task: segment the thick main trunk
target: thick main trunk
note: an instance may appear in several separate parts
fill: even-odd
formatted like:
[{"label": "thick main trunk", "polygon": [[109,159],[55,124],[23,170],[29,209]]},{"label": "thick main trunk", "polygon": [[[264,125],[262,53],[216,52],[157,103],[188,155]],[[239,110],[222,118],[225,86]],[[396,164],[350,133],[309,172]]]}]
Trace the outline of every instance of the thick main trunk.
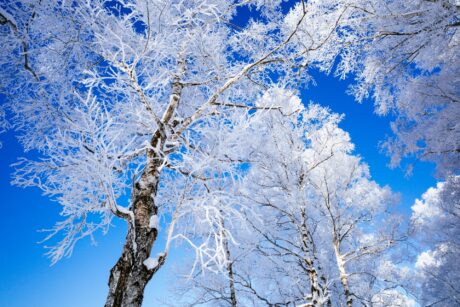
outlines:
[{"label": "thick main trunk", "polygon": [[129,221],[128,232],[122,254],[121,256],[111,271],[109,281],[109,293],[106,302],[105,307],[137,307],[142,305],[144,290],[147,284],[152,277],[164,263],[166,255],[160,255],[157,260],[157,265],[153,267],[148,268],[144,263],[150,256],[151,249],[157,237],[158,229],[150,227],[150,218],[158,213],[152,195],[156,195],[157,182],[158,176],[152,175],[143,177],[133,190],[132,203],[132,208],[134,220]]},{"label": "thick main trunk", "polygon": [[105,306],[106,307],[137,306],[141,306],[143,299],[143,295],[145,287],[152,275],[143,264],[143,261],[137,256],[130,239],[130,235],[129,233],[127,239],[128,241],[124,247],[122,255],[110,272],[109,285],[109,292]]},{"label": "thick main trunk", "polygon": [[[159,213],[154,198],[157,192],[161,170],[163,167],[164,157],[155,150],[149,149],[147,153],[147,163],[141,178],[133,187],[131,202],[132,219],[128,224],[128,232],[122,254],[116,264],[111,271],[109,281],[109,293],[104,307],[136,307],[141,306],[146,285],[152,277],[161,267],[165,261],[167,254],[159,255],[145,264],[144,263],[149,257],[158,234],[158,229],[151,227],[150,220]],[[158,126],[150,142],[151,148],[163,150],[167,140],[166,131],[177,124],[169,124],[181,99],[183,87],[181,80],[185,72],[186,66],[185,61],[181,55],[178,61],[178,69],[173,79],[172,88],[169,103],[160,121],[155,114]],[[130,70],[130,76],[141,99],[148,111],[152,111],[148,101],[138,84],[136,79]]]}]

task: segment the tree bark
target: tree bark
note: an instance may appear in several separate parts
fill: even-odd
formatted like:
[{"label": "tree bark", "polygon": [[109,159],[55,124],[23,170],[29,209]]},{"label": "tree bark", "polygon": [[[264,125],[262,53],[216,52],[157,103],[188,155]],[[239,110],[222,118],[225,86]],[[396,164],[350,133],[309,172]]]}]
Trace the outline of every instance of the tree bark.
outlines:
[{"label": "tree bark", "polygon": [[[147,152],[148,162],[139,181],[134,184],[131,197],[131,205],[130,209],[132,213],[131,219],[128,223],[128,232],[122,254],[121,256],[111,271],[109,281],[109,293],[106,302],[105,307],[139,307],[142,303],[144,290],[148,282],[164,263],[167,255],[158,255],[156,267],[148,268],[144,263],[150,256],[153,244],[155,243],[158,233],[158,229],[150,227],[150,218],[158,214],[158,209],[155,203],[154,197],[156,196],[160,175],[161,167],[163,160],[153,151]],[[158,130],[151,142],[153,147],[159,142],[164,142]]]},{"label": "tree bark", "polygon": [[340,248],[339,244],[336,239],[334,243],[334,248],[336,259],[337,264],[339,272],[340,278],[341,283],[344,290],[344,294],[346,299],[346,306],[348,307],[352,307],[353,305],[353,300],[351,292],[349,287],[348,278],[345,267],[345,263],[344,263],[342,255],[340,253]]},{"label": "tree bark", "polygon": [[[302,250],[305,254],[303,259],[306,266],[306,269],[310,280],[311,288],[311,304],[307,304],[306,306],[323,306],[319,302],[320,298],[329,296],[329,290],[327,286],[327,280],[321,273],[320,277],[318,273],[322,271],[318,260],[313,249],[313,245],[312,236],[307,225],[306,217],[306,213],[304,209],[301,209],[302,222],[300,226],[300,230],[302,246],[301,245]],[[331,306],[331,301],[329,297],[325,305],[327,306]]]},{"label": "tree bark", "polygon": [[105,307],[134,307],[141,306],[143,299],[144,290],[147,284],[152,277],[164,263],[166,255],[160,255],[157,260],[158,264],[153,268],[148,268],[144,265],[144,261],[150,257],[150,253],[159,231],[155,228],[150,228],[150,218],[158,213],[153,197],[156,193],[158,182],[158,175],[144,173],[143,177],[135,186],[133,190],[132,201],[133,205],[132,208],[134,219],[128,225],[128,232],[122,254],[121,256],[111,271],[109,281],[109,293],[106,302]]},{"label": "tree bark", "polygon": [[[233,307],[237,307],[237,302],[235,284],[233,266],[233,262],[231,259],[231,255],[230,251],[227,237],[224,231],[223,235],[224,239],[224,247],[226,254],[228,263],[227,266],[227,270],[229,281],[230,294],[230,298],[231,306]],[[224,223],[224,221],[221,217],[221,223],[223,228],[225,228]]]},{"label": "tree bark", "polygon": [[231,306],[233,307],[237,307],[237,303],[235,286],[234,279],[233,268],[233,264],[231,261],[228,265],[228,272],[229,276],[230,290]]}]

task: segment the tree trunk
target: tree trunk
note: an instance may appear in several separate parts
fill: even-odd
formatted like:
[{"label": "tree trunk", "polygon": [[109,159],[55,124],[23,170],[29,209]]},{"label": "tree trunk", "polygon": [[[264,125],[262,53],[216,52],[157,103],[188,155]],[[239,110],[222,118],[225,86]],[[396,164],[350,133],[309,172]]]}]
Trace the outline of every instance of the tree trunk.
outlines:
[{"label": "tree trunk", "polygon": [[[230,261],[228,265],[227,264],[227,268],[229,279],[230,297],[231,305],[233,307],[237,307],[236,291],[235,287],[234,278],[233,267],[233,263],[229,260]],[[229,251],[227,248],[227,252],[229,255]]]},{"label": "tree trunk", "polygon": [[155,228],[150,228],[150,218],[158,213],[153,197],[156,193],[159,175],[155,173],[144,173],[141,179],[133,188],[132,203],[132,209],[134,220],[128,223],[128,232],[122,254],[116,264],[111,271],[109,281],[109,293],[106,302],[105,307],[139,307],[142,303],[144,290],[147,284],[152,277],[164,263],[166,255],[159,255],[156,266],[148,268],[143,262],[150,257],[150,253],[159,231]]},{"label": "tree trunk", "polygon": [[313,248],[313,243],[311,234],[307,225],[306,217],[306,213],[304,209],[301,209],[302,222],[300,228],[300,232],[302,245],[301,248],[304,253],[304,261],[306,268],[310,280],[311,290],[311,304],[307,304],[306,306],[323,306],[319,302],[320,298],[329,297],[325,305],[327,306],[331,306],[331,301],[329,295],[329,290],[327,286],[327,282],[326,278],[322,275],[319,277],[318,271],[321,272],[321,267],[319,266],[319,262],[315,255]]},{"label": "tree trunk", "polygon": [[[237,302],[235,285],[234,276],[233,266],[233,262],[231,259],[231,253],[229,248],[228,239],[226,235],[225,231],[222,231],[222,235],[224,239],[224,248],[225,250],[228,263],[227,266],[227,271],[229,280],[230,296],[230,302],[232,307],[237,307]],[[222,228],[225,229],[225,226],[223,218],[221,216],[220,220]],[[222,210],[220,210],[220,211],[222,215]]]},{"label": "tree trunk", "polygon": [[[150,256],[151,251],[158,234],[158,229],[150,227],[150,218],[158,214],[158,209],[155,202],[161,171],[163,167],[164,157],[154,150],[147,150],[147,164],[139,181],[133,185],[131,200],[131,210],[133,214],[132,220],[128,224],[128,232],[122,255],[111,271],[109,281],[109,293],[104,307],[136,307],[141,306],[146,285],[155,273],[159,270],[166,260],[167,254],[157,255],[155,266],[147,267],[144,263]],[[151,148],[159,148],[163,150],[167,139],[166,129],[171,129],[177,124],[170,122],[179,103],[181,98],[183,87],[181,79],[185,72],[186,65],[182,55],[178,58],[178,69],[173,79],[170,101],[161,119],[157,121],[158,127],[150,142]],[[151,111],[149,104],[143,92],[139,89],[138,91],[141,99],[146,106],[147,110]],[[136,84],[137,80],[133,79]]]},{"label": "tree trunk", "polygon": [[346,300],[346,306],[348,307],[352,307],[353,305],[353,299],[350,290],[348,281],[348,277],[346,272],[345,265],[342,255],[340,253],[340,249],[338,241],[334,242],[334,251],[335,249],[336,260],[340,276],[340,280],[343,288],[344,289],[344,293]]},{"label": "tree trunk", "polygon": [[227,257],[229,262],[227,266],[227,270],[229,279],[230,296],[231,302],[231,306],[233,307],[237,307],[236,291],[235,287],[234,276],[233,267],[233,263],[230,258],[230,252],[227,239],[225,239],[224,245],[225,250],[226,248]]},{"label": "tree trunk", "polygon": [[310,281],[311,289],[310,288],[312,299],[311,297],[311,302],[312,306],[317,306],[319,301],[319,299],[321,296],[321,288],[319,284],[317,271],[316,270],[313,262],[309,257],[305,257],[305,259],[304,260],[307,266],[308,273]]}]

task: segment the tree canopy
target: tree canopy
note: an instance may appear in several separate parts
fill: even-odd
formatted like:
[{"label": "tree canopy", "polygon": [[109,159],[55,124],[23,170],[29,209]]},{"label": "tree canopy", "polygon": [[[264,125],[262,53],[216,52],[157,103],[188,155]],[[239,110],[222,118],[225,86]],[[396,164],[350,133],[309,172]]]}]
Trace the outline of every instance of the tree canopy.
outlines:
[{"label": "tree canopy", "polygon": [[[48,251],[53,264],[72,253],[77,242],[100,230],[107,233],[115,217],[126,221],[128,230],[122,255],[110,273],[107,306],[141,306],[145,286],[167,260],[172,242],[183,243],[195,251],[195,259],[188,268],[194,277],[189,298],[200,296],[197,302],[273,306],[412,305],[416,301],[445,305],[459,303],[458,272],[452,269],[458,256],[458,178],[460,155],[460,54],[459,50],[460,4],[455,0],[368,1],[352,0],[267,1],[263,0],[156,0],[76,1],[26,0],[0,4],[1,58],[1,93],[7,98],[0,110],[0,132],[12,129],[27,155],[14,164],[13,185],[38,188],[61,206],[61,219],[50,231],[49,239],[57,235],[59,243]],[[391,127],[393,134],[382,144],[394,167],[406,158],[412,167],[419,159],[435,162],[441,183],[426,192],[414,205],[410,224],[394,208],[397,198],[391,190],[373,181],[366,163],[356,154],[348,133],[339,127],[341,115],[298,98],[299,91],[313,84],[312,71],[353,79],[349,91],[359,103],[370,96],[377,114],[394,118]],[[417,260],[403,258],[402,241],[417,244]],[[160,230],[165,232],[166,240],[157,240]],[[162,251],[152,256],[154,246]]]}]

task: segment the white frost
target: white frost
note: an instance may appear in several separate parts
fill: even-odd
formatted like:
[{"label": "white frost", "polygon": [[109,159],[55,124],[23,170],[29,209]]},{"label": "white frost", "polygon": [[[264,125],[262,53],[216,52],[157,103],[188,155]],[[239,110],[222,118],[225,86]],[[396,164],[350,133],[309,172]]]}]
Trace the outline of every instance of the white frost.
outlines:
[{"label": "white frost", "polygon": [[159,229],[159,219],[157,215],[153,215],[150,217],[149,226],[150,228],[155,229]]},{"label": "white frost", "polygon": [[151,270],[157,267],[158,266],[158,262],[157,259],[155,259],[150,257],[148,258],[142,263],[148,268],[146,269]]}]

